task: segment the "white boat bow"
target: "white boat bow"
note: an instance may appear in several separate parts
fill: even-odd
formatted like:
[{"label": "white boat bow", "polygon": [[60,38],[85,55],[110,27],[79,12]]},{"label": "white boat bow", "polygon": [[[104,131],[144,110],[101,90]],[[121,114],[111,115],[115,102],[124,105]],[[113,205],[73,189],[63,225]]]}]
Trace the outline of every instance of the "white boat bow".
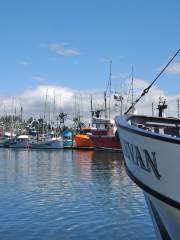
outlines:
[{"label": "white boat bow", "polygon": [[126,115],[122,117],[116,117],[116,124],[118,128],[118,132],[122,146],[126,170],[128,174],[131,178],[139,187],[143,189],[147,203],[155,225],[159,239],[180,239],[180,230],[179,226],[180,222],[180,188],[178,188],[178,184],[180,181],[180,120],[173,118],[166,118],[152,117],[133,115],[130,116]]}]

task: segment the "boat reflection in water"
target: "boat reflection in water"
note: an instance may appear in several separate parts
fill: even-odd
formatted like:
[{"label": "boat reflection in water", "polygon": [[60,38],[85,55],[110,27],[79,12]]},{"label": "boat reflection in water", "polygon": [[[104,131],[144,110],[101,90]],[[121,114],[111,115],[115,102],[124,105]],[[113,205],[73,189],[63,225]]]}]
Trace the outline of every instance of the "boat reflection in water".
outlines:
[{"label": "boat reflection in water", "polygon": [[[93,152],[93,151],[64,150],[60,151],[54,150],[34,150],[30,151],[22,150],[0,149],[0,189],[1,193],[0,198],[0,210],[1,214],[0,223],[1,227],[0,232],[1,239],[21,239],[25,240],[30,238],[39,240],[48,239],[114,239],[155,239],[152,225],[147,212],[142,192],[132,182],[126,175],[121,155],[114,153]],[[138,230],[143,222],[143,229]]]}]

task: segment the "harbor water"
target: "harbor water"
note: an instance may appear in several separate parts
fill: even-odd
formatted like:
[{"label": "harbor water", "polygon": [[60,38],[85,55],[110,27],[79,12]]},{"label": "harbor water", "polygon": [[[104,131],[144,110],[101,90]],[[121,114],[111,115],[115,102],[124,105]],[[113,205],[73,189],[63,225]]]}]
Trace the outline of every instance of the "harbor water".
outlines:
[{"label": "harbor water", "polygon": [[132,182],[126,174],[123,163],[122,155],[119,153],[111,153],[76,150],[24,150],[0,149],[0,240],[58,240],[105,239],[109,240],[124,239],[132,240],[141,239],[156,239],[153,227],[142,191]]}]

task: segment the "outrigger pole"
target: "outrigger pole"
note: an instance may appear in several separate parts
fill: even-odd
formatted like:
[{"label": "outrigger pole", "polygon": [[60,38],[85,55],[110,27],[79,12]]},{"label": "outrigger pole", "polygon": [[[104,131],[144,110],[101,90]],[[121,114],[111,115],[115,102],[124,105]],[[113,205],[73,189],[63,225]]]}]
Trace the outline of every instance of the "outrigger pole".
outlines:
[{"label": "outrigger pole", "polygon": [[148,87],[144,89],[142,93],[139,98],[138,98],[133,102],[129,108],[124,114],[128,114],[129,111],[134,108],[135,104],[137,104],[142,97],[149,92],[150,89],[157,80],[162,74],[174,59],[178,54],[179,54],[180,50],[179,48],[177,51],[167,64],[165,66],[156,77]]}]

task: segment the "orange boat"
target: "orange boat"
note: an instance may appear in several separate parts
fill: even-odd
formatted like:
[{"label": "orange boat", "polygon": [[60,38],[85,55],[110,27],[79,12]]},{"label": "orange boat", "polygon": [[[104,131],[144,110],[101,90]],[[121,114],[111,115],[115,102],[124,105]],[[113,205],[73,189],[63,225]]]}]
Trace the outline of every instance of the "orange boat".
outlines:
[{"label": "orange boat", "polygon": [[76,144],[76,147],[83,148],[91,148],[93,147],[92,142],[88,134],[86,134],[91,132],[91,128],[82,128],[81,132],[79,134],[75,135],[74,139]]}]

